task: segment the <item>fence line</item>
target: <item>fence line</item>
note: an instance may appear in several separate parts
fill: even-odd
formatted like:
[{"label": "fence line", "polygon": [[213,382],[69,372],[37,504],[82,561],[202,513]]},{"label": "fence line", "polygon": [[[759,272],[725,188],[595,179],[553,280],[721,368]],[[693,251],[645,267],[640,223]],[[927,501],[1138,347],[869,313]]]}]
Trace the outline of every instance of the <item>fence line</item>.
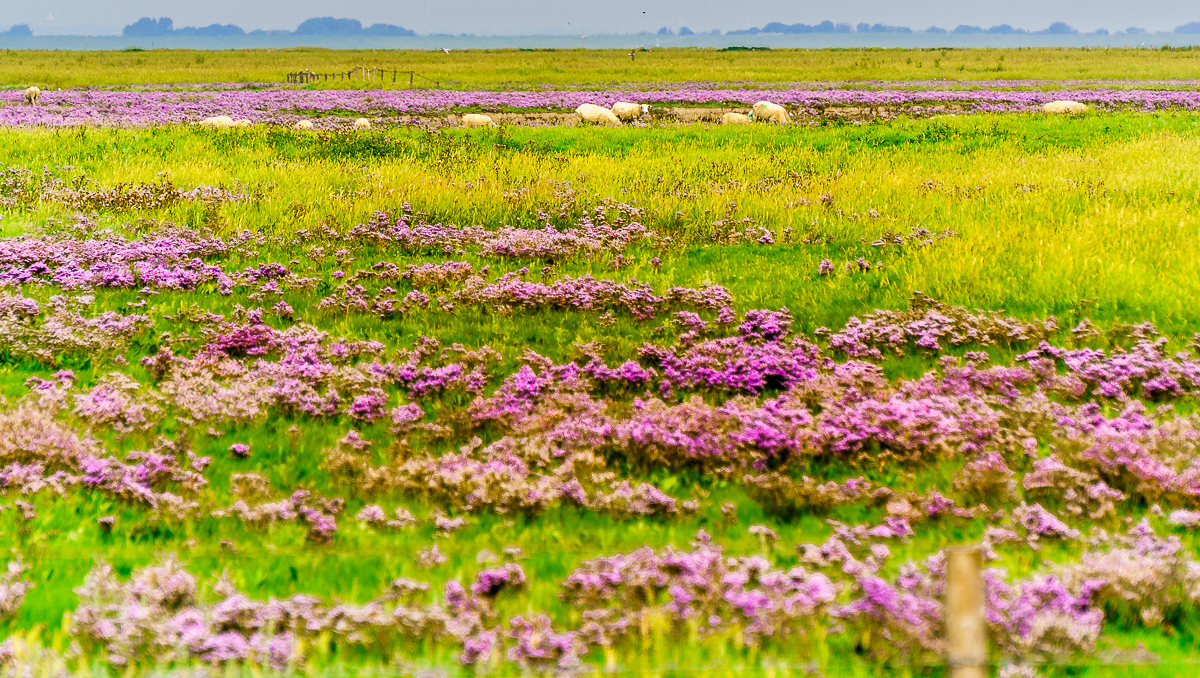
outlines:
[{"label": "fence line", "polygon": [[307,69],[286,74],[286,83],[291,84],[311,84],[325,82],[358,82],[386,84],[387,78],[390,73],[392,84],[402,83],[404,74],[408,76],[408,87],[413,87],[417,78],[433,84],[434,88],[440,88],[440,81],[434,80],[412,70],[404,70],[396,68],[387,68],[372,66],[358,66],[344,72],[315,72]]}]

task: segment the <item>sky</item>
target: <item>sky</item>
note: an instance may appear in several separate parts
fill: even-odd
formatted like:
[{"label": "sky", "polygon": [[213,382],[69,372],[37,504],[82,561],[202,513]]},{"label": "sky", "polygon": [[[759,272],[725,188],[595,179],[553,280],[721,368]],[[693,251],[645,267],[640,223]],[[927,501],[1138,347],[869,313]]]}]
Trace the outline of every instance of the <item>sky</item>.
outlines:
[{"label": "sky", "polygon": [[302,20],[323,15],[358,19],[365,25],[378,22],[400,25],[421,33],[500,35],[552,34],[557,35],[632,33],[685,26],[697,32],[747,28],[775,21],[786,23],[859,22],[905,25],[919,30],[935,24],[949,29],[960,24],[987,26],[1004,23],[1035,31],[1062,20],[1084,32],[1104,28],[1114,32],[1130,27],[1169,31],[1181,24],[1200,20],[1200,5],[1192,0],[1008,0],[986,2],[979,0],[846,0],[836,3],[813,0],[757,0],[733,2],[726,0],[359,0],[169,0],[39,0],[35,2],[0,1],[0,30],[17,23],[28,23],[36,34],[119,34],[123,26],[144,16],[172,18],[176,27],[234,23],[246,29],[294,29]]}]

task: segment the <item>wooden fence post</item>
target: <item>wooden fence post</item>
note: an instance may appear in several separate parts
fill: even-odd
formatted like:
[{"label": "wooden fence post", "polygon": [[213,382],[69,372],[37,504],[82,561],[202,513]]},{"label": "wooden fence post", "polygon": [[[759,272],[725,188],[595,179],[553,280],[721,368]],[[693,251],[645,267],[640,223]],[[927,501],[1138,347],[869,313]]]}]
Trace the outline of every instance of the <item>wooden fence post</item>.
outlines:
[{"label": "wooden fence post", "polygon": [[946,630],[948,675],[952,678],[986,678],[988,670],[987,629],[984,615],[985,595],[982,573],[982,549],[978,546],[966,546],[946,549],[946,582],[944,612],[944,622]]}]

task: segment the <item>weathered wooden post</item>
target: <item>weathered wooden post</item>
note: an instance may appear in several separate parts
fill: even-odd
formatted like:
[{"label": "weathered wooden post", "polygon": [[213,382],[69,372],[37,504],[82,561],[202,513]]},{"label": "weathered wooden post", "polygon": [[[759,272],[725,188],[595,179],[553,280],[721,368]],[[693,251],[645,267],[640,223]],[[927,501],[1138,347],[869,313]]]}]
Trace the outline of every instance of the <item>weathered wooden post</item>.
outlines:
[{"label": "weathered wooden post", "polygon": [[984,612],[985,606],[985,593],[982,572],[982,549],[978,546],[965,546],[946,549],[946,584],[944,610],[944,621],[946,630],[948,675],[952,678],[986,678],[988,671],[988,655]]},{"label": "weathered wooden post", "polygon": [[409,87],[411,88],[413,85],[413,80],[415,75],[415,71],[410,71],[410,76]]}]

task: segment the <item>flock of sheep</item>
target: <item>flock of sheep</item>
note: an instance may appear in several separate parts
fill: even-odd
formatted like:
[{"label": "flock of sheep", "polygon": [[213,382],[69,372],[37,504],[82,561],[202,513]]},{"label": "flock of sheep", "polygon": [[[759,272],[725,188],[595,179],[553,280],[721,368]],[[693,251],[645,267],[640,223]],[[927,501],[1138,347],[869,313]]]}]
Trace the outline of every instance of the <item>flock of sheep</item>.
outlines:
[{"label": "flock of sheep", "polygon": [[[625,123],[634,121],[649,113],[649,106],[645,104],[637,104],[625,102],[617,102],[610,109],[593,104],[582,104],[575,111],[584,122],[601,125],[619,126]],[[747,124],[757,121],[784,125],[790,123],[790,117],[784,107],[770,102],[761,101],[754,104],[749,115],[733,112],[725,113],[722,118],[722,124]],[[466,124],[466,115],[463,122]]]},{"label": "flock of sheep", "polygon": [[[650,105],[619,102],[608,108],[588,103],[580,106],[575,110],[583,122],[602,125],[620,126],[627,122],[632,122],[649,113]],[[754,121],[771,122],[778,124],[789,124],[790,118],[785,108],[779,105],[763,101],[755,104],[750,114],[726,113],[721,120],[725,124],[748,124]],[[221,115],[203,119],[197,124],[206,128],[226,128],[249,127],[253,123],[247,119],[235,120],[229,116]],[[486,114],[467,113],[460,118],[463,128],[497,127],[495,120]],[[315,128],[310,120],[301,120],[293,125],[293,129],[308,130]],[[352,125],[357,129],[368,129],[372,126],[367,118],[359,118]]]},{"label": "flock of sheep", "polygon": [[[592,104],[582,104],[574,110],[583,122],[598,125],[617,126],[636,121],[650,112],[650,105],[625,102],[617,102],[610,108]],[[768,101],[759,101],[753,105],[749,115],[730,111],[722,115],[721,122],[726,125],[743,125],[760,122],[788,125],[791,121],[789,114],[783,106]],[[1053,101],[1042,106],[1042,111],[1049,113],[1081,113],[1087,110],[1087,105],[1072,101]],[[498,127],[496,121],[489,115],[474,113],[461,115],[461,125],[465,128]],[[201,121],[201,126],[222,127],[248,126],[251,122],[244,120],[235,122],[226,115]],[[354,122],[354,128],[365,129],[370,127],[370,122],[363,117]],[[313,129],[311,121],[302,120],[294,125],[294,129]]]},{"label": "flock of sheep", "polygon": [[[618,126],[635,121],[649,113],[649,105],[624,102],[617,102],[610,108],[592,104],[581,104],[575,111],[585,123],[601,125]],[[760,101],[754,104],[749,115],[729,111],[722,116],[721,123],[728,125],[740,125],[763,122],[785,125],[790,123],[790,117],[785,107],[766,101]],[[205,128],[235,128],[251,126],[252,122],[247,119],[235,120],[226,114],[203,119],[198,124]],[[1042,112],[1075,114],[1085,112],[1088,107],[1080,102],[1059,100],[1044,104],[1041,108]],[[462,126],[466,128],[497,127],[497,123],[488,115],[469,113],[461,117]],[[31,86],[24,91],[25,102],[30,105],[40,104],[41,90],[36,86]],[[352,124],[355,129],[369,129],[372,123],[366,118],[359,118]],[[315,128],[310,120],[301,120],[293,125],[293,129],[308,130]]]},{"label": "flock of sheep", "polygon": [[[585,123],[616,126],[636,120],[649,112],[649,105],[618,102],[611,109],[592,104],[583,104],[575,110]],[[759,101],[754,104],[749,115],[735,112],[726,112],[721,119],[722,124],[731,125],[741,125],[762,122],[784,125],[791,123],[789,114],[783,106],[768,101]],[[1083,113],[1089,108],[1080,102],[1058,100],[1041,106],[1042,111],[1048,113]],[[464,127],[497,126],[490,117],[477,114],[470,114],[463,117]]]}]

